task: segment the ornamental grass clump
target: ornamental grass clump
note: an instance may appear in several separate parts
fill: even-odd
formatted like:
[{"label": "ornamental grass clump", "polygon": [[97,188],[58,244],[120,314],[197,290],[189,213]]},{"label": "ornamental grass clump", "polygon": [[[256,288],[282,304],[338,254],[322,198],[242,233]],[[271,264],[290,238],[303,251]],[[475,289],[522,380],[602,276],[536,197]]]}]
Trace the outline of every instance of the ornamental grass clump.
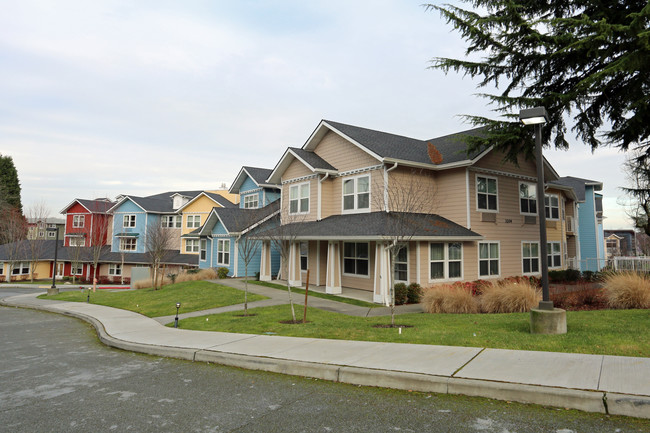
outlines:
[{"label": "ornamental grass clump", "polygon": [[471,292],[463,288],[447,284],[440,284],[428,288],[423,294],[421,303],[425,311],[429,313],[479,313],[479,308],[476,298],[472,296]]},{"label": "ornamental grass clump", "polygon": [[645,309],[650,308],[650,278],[646,275],[633,272],[621,272],[606,274],[603,278],[603,287],[608,306],[615,309]]},{"label": "ornamental grass clump", "polygon": [[482,312],[489,313],[503,313],[526,312],[532,308],[537,306],[542,297],[541,292],[536,285],[524,279],[519,281],[507,280],[500,281],[484,287],[480,300],[480,308]]}]

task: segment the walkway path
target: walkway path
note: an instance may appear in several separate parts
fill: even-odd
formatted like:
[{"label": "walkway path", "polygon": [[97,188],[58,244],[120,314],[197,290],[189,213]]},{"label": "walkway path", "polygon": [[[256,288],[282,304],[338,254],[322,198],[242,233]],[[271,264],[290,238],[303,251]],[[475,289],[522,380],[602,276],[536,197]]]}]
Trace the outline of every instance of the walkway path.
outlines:
[{"label": "walkway path", "polygon": [[613,414],[650,418],[650,359],[627,357],[492,349],[289,337],[184,330],[166,327],[154,320],[133,312],[93,304],[37,299],[37,293],[10,297],[0,301],[1,305],[39,309],[77,317],[94,324],[102,342],[113,347],[156,355],[311,377],[353,384],[452,394],[460,394]]}]

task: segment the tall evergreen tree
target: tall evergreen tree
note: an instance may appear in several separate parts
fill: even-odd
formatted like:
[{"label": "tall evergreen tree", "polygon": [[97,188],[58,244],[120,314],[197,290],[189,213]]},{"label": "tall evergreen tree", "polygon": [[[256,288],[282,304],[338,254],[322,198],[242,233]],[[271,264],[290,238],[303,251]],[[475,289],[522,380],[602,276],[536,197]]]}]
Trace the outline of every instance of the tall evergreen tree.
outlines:
[{"label": "tall evergreen tree", "polygon": [[18,174],[11,156],[4,156],[0,153],[0,204],[5,204],[16,209],[22,214],[21,189],[19,181]]},{"label": "tall evergreen tree", "polygon": [[524,128],[515,120],[520,109],[542,105],[546,107],[551,120],[544,130],[545,142],[552,141],[557,148],[566,148],[567,118],[572,131],[593,149],[603,145],[610,145],[625,150],[641,146],[646,157],[650,156],[650,105],[648,99],[650,92],[650,3],[646,0],[558,0],[546,2],[521,0],[461,0],[472,8],[464,9],[454,5],[427,5],[427,9],[439,11],[444,19],[459,32],[468,45],[463,59],[434,58],[432,68],[458,72],[480,79],[478,88],[496,84],[500,94],[483,93],[500,117],[496,120],[472,115],[464,115],[471,123],[487,127],[487,138],[474,140],[472,147],[493,144],[501,148],[513,159],[521,152],[530,155],[533,149],[532,128]]}]

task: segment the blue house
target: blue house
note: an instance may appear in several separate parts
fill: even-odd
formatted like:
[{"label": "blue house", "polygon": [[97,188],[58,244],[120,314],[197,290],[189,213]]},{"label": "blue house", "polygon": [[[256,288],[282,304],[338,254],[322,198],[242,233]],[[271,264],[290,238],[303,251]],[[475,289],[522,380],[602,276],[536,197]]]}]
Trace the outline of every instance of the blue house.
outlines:
[{"label": "blue house", "polygon": [[267,182],[272,170],[263,168],[244,166],[240,170],[228,192],[240,195],[240,208],[251,209],[262,208],[280,198],[281,190],[280,185]]},{"label": "blue house", "polygon": [[603,225],[603,214],[602,195],[596,192],[602,190],[603,186],[602,182],[568,176],[560,178],[552,183],[572,187],[576,196],[575,228],[574,232],[577,239],[576,263],[574,267],[583,271],[600,271],[606,264],[606,255]]},{"label": "blue house", "polygon": [[[199,268],[214,268],[225,267],[229,269],[228,275],[234,277],[253,276],[260,271],[262,247],[262,241],[250,239],[251,235],[279,224],[279,201],[277,200],[266,206],[258,209],[228,208],[214,208],[204,224],[193,233],[200,237]],[[271,273],[276,276],[280,267],[280,254],[272,248],[270,252]],[[246,255],[250,260],[246,268]]]}]

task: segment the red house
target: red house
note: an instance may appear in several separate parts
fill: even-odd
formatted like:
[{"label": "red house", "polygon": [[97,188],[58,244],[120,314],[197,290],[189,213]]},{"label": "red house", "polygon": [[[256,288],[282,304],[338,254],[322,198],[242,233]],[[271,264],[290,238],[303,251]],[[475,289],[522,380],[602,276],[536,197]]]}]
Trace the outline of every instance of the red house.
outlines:
[{"label": "red house", "polygon": [[66,216],[64,235],[64,246],[80,246],[91,247],[95,245],[106,245],[108,239],[111,239],[110,232],[112,226],[111,215],[106,212],[116,204],[108,199],[97,199],[93,200],[79,199],[75,199],[60,212]]}]

